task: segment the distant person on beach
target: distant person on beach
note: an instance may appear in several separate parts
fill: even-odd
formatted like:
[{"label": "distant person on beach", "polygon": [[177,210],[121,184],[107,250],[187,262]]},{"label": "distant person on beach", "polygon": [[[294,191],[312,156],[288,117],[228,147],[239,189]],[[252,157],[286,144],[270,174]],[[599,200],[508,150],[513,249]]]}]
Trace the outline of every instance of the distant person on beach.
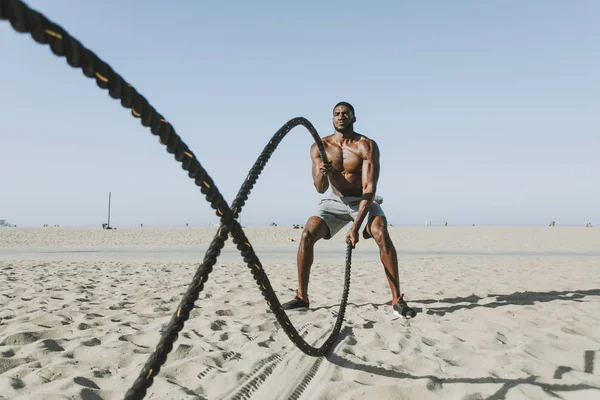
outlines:
[{"label": "distant person on beach", "polygon": [[379,150],[376,142],[354,131],[355,113],[353,106],[345,102],[340,102],[333,108],[333,123],[335,132],[321,139],[329,162],[325,165],[320,157],[317,145],[313,144],[310,150],[314,186],[319,193],[325,193],[331,185],[332,195],[321,199],[316,215],[310,217],[304,227],[299,245],[297,260],[298,266],[298,288],[296,297],[282,306],[285,310],[309,308],[308,284],[313,259],[315,243],[321,239],[328,240],[340,231],[343,227],[352,222],[351,226],[346,235],[346,243],[351,243],[353,249],[359,241],[359,230],[363,222],[368,221],[362,234],[365,239],[374,238],[380,250],[380,255],[391,291],[393,312],[407,318],[415,317],[415,312],[405,302],[399,288],[399,280],[397,254],[387,229],[387,220],[380,205],[384,199],[375,195],[380,171]]}]

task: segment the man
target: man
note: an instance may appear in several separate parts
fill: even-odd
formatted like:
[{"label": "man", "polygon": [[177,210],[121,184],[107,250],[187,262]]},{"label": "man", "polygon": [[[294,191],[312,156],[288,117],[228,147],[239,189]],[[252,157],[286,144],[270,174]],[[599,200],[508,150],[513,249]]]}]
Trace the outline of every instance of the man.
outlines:
[{"label": "man", "polygon": [[391,290],[393,311],[406,318],[413,318],[416,314],[405,302],[399,288],[398,265],[396,251],[388,232],[386,217],[380,205],[382,198],[375,196],[379,173],[379,149],[374,141],[354,131],[355,115],[353,106],[346,102],[340,102],[334,107],[333,116],[334,133],[322,139],[329,163],[323,163],[319,155],[318,147],[313,143],[310,152],[312,163],[312,174],[315,187],[319,193],[325,193],[330,185],[332,189],[332,196],[321,199],[317,215],[309,218],[302,233],[298,254],[298,289],[296,297],[282,306],[287,310],[309,308],[308,286],[310,271],[313,262],[314,246],[317,241],[323,238],[327,240],[331,238],[351,221],[352,225],[346,235],[346,243],[351,242],[353,249],[359,240],[359,229],[367,217],[367,223],[362,235],[366,239],[373,237],[380,249],[380,255]]}]

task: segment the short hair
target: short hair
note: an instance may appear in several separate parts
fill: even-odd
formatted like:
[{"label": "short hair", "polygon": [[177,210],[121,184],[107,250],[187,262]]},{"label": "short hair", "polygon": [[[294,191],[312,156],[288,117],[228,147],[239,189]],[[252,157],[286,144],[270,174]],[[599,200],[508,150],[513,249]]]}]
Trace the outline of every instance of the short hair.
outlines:
[{"label": "short hair", "polygon": [[354,107],[349,103],[344,101],[340,101],[342,102],[339,102],[335,105],[333,110],[339,106],[341,105],[345,106],[351,110],[353,115],[355,116],[355,112]]}]

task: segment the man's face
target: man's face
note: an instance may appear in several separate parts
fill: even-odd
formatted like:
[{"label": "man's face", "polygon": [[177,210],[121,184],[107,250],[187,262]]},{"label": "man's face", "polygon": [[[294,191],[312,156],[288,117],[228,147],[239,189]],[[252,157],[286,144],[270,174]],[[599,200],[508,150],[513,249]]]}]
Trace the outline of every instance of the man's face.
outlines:
[{"label": "man's face", "polygon": [[351,109],[344,105],[339,105],[334,109],[333,116],[333,124],[335,129],[340,132],[344,132],[350,129],[352,129],[355,119]]}]

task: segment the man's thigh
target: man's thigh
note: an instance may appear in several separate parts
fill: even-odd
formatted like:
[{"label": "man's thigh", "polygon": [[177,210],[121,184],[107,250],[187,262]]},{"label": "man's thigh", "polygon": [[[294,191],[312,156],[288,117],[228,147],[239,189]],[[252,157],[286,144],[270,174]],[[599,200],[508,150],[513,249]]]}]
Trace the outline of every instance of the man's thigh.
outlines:
[{"label": "man's thigh", "polygon": [[[363,231],[363,238],[367,239],[372,237],[370,230],[371,225],[373,221],[376,217],[381,217],[386,220],[385,214],[380,204],[376,203],[377,202],[373,202],[369,208],[368,213],[366,219],[367,222]],[[355,219],[358,213],[358,208],[352,212],[353,219],[354,217]]]},{"label": "man's thigh", "polygon": [[334,236],[346,225],[353,220],[350,209],[346,204],[339,200],[334,198],[325,198],[320,201],[317,213],[316,215],[322,219],[327,225],[330,233],[323,238],[327,240]]}]

